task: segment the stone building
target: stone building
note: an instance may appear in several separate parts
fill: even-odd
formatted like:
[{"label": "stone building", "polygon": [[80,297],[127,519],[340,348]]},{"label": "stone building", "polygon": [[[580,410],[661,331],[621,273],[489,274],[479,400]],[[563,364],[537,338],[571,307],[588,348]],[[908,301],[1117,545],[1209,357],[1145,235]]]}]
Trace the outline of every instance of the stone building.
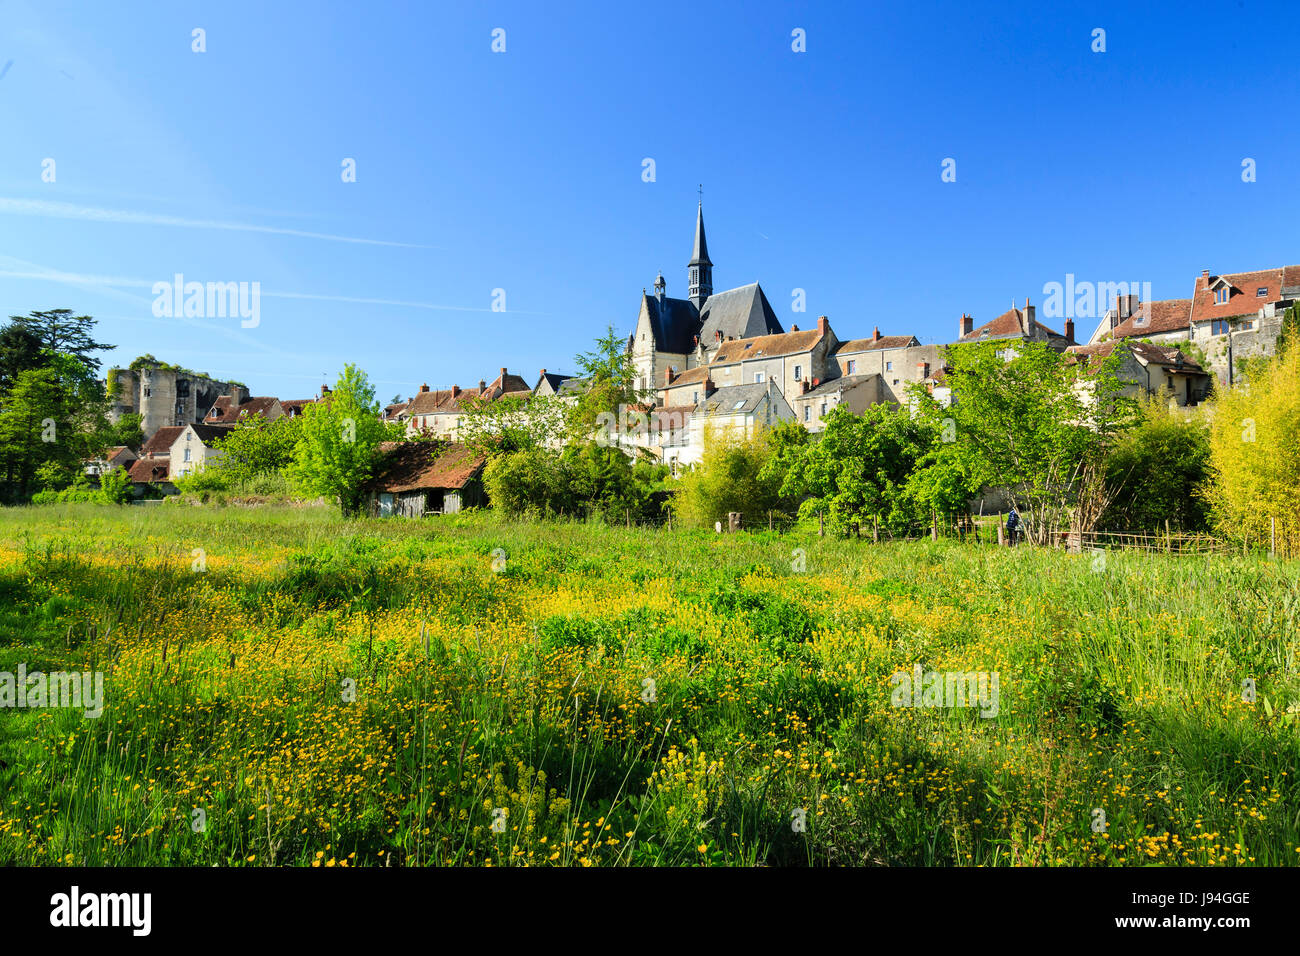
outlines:
[{"label": "stone building", "polygon": [[240,404],[249,398],[248,388],[240,384],[215,380],[206,375],[159,364],[134,368],[109,370],[110,418],[115,422],[124,414],[140,414],[142,431],[146,441],[163,427],[202,423],[219,398],[229,396]]}]

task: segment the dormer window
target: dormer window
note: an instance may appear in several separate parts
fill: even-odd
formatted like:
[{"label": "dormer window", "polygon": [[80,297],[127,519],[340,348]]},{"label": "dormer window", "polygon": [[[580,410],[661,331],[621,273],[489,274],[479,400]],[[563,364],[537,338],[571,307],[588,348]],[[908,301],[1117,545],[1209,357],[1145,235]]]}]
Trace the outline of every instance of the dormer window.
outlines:
[{"label": "dormer window", "polygon": [[1227,304],[1229,297],[1229,289],[1225,286],[1215,290],[1215,305]]},{"label": "dormer window", "polygon": [[1259,287],[1256,294],[1258,298],[1266,298],[1268,295],[1268,287]]}]

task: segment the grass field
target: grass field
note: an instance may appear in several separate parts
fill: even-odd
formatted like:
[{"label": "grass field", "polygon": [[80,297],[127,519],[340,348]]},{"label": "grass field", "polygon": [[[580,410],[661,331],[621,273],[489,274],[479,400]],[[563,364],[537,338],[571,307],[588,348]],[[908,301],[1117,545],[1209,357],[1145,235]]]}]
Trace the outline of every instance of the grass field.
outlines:
[{"label": "grass field", "polygon": [[[1296,669],[1299,568],[1260,559],[1068,553],[926,542],[883,544],[761,532],[734,535],[498,521],[489,515],[343,522],[322,509],[65,505],[0,511],[0,672],[98,670],[105,674],[105,710],[97,720],[69,708],[0,709],[0,863],[119,865],[1107,865],[1111,864],[1288,865],[1300,864],[1300,682]],[[969,707],[895,707],[892,674],[924,670],[998,673],[997,717]]]}]

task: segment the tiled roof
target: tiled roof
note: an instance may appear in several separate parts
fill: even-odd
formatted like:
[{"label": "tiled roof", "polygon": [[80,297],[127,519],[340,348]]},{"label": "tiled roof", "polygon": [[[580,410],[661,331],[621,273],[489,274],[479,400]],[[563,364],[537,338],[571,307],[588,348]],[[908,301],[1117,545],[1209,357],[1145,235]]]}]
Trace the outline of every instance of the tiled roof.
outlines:
[{"label": "tiled roof", "polygon": [[145,444],[142,449],[142,456],[149,457],[168,456],[171,446],[179,435],[184,431],[185,426],[164,426],[157,431]]},{"label": "tiled roof", "polygon": [[837,356],[843,354],[888,349],[911,347],[920,343],[913,335],[897,335],[895,336],[882,336],[878,338],[864,338],[842,342],[836,351]]},{"label": "tiled roof", "polygon": [[1140,336],[1176,331],[1189,328],[1192,299],[1173,299],[1141,303],[1133,314],[1109,333],[1109,338],[1120,339],[1132,336]]},{"label": "tiled roof", "polygon": [[1203,371],[1202,367],[1176,347],[1158,345],[1136,341],[1122,343],[1118,341],[1107,341],[1092,345],[1068,347],[1066,355],[1088,360],[1092,364],[1098,364],[1113,353],[1122,344],[1126,345],[1143,364],[1152,364],[1183,369],[1193,373]]},{"label": "tiled roof", "polygon": [[671,383],[665,384],[660,383],[660,387],[665,388],[674,388],[680,385],[685,385],[704,382],[709,376],[711,369],[707,366],[697,366],[683,372],[675,377]]},{"label": "tiled roof", "polygon": [[[1273,269],[1232,274],[1197,276],[1192,303],[1191,323],[1254,314],[1266,304],[1283,300],[1283,288],[1292,288],[1300,278],[1300,266],[1287,266]],[[1225,280],[1230,287],[1228,302],[1216,304],[1216,288],[1220,280]]]},{"label": "tiled roof", "polygon": [[[961,337],[959,342],[969,342],[995,338],[1023,337],[1025,311],[1014,307],[1008,311]],[[1049,335],[1060,337],[1061,335],[1035,319],[1032,324],[1032,328],[1038,328]]]},{"label": "tiled roof", "polygon": [[169,480],[169,463],[165,461],[154,460],[142,458],[132,463],[128,470],[129,479],[135,483],[149,483]]},{"label": "tiled roof", "polygon": [[[228,436],[233,429],[233,425],[218,425],[206,423],[196,423],[189,426],[205,446],[212,446],[213,442]],[[182,434],[185,429],[181,429]]]},{"label": "tiled roof", "polygon": [[822,337],[823,333],[816,329],[786,332],[724,342],[719,346],[711,364],[717,366],[748,360],[763,359],[798,353],[811,350]]},{"label": "tiled roof", "polygon": [[460,489],[479,472],[486,459],[460,443],[428,442],[383,442],[379,447],[382,456],[376,475],[366,484],[369,490],[395,493],[425,489]]}]

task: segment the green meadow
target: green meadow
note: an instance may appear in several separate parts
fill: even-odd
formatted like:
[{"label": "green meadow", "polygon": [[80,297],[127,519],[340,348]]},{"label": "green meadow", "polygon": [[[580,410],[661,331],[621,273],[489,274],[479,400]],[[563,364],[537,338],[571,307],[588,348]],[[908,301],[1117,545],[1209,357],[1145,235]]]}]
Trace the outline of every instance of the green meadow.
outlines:
[{"label": "green meadow", "polygon": [[[340,519],[327,508],[190,506],[170,503],[146,507],[70,504],[0,510],[0,674],[95,672],[103,676],[102,715],[87,717],[85,705],[0,708],[0,863],[34,865],[413,866],[885,865],[1289,865],[1300,861],[1300,679],[1296,665],[1300,569],[1252,555],[1083,554],[932,540],[886,543],[817,537],[816,528],[731,534],[505,520],[479,512],[432,520]],[[953,696],[947,675],[985,675],[984,698]],[[899,691],[919,670],[932,693]]]}]

